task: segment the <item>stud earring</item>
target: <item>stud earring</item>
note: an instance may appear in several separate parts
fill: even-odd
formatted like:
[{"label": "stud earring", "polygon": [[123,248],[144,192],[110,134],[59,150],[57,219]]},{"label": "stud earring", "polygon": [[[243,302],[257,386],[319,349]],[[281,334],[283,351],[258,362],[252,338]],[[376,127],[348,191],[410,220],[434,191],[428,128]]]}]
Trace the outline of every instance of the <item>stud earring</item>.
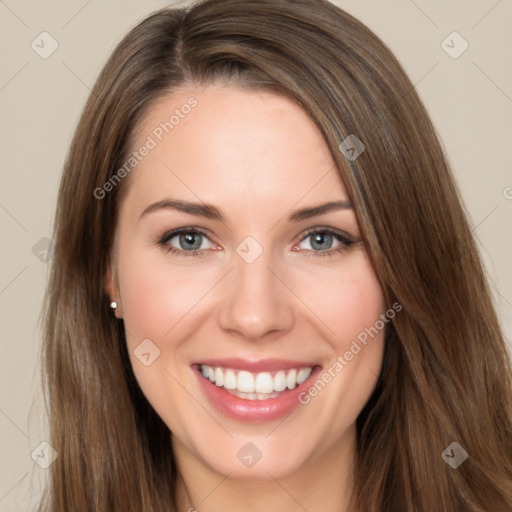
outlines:
[{"label": "stud earring", "polygon": [[113,309],[116,309],[118,305],[117,302],[113,301],[110,303],[110,307]]}]

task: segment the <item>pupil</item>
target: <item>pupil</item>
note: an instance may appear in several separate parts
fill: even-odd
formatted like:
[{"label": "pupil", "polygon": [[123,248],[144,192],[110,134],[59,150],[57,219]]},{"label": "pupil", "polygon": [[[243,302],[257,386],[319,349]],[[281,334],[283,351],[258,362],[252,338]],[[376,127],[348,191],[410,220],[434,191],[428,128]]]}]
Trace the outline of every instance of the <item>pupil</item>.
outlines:
[{"label": "pupil", "polygon": [[200,235],[196,233],[186,233],[181,235],[181,240],[180,240],[183,244],[184,245],[189,245],[190,248],[195,249],[199,249],[200,245],[201,245],[200,241],[194,245],[194,238],[195,238]]},{"label": "pupil", "polygon": [[325,248],[325,242],[332,238],[332,235],[325,233],[319,233],[314,236],[314,240],[312,246],[315,248],[315,245],[320,245],[316,248],[321,248],[319,249]]}]

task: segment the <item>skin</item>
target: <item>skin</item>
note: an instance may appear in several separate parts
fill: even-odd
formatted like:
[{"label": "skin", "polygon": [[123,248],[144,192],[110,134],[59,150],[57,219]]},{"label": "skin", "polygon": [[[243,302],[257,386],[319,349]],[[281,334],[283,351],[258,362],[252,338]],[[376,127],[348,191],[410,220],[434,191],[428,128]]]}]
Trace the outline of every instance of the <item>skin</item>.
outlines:
[{"label": "skin", "polygon": [[[110,266],[106,278],[108,293],[119,305],[115,314],[124,320],[132,366],[141,389],[172,432],[173,448],[188,491],[181,487],[179,511],[194,507],[201,512],[240,510],[260,511],[273,510],[347,510],[347,500],[352,486],[350,477],[356,446],[355,420],[373,391],[382,364],[384,331],[380,331],[307,405],[298,405],[287,418],[255,425],[234,420],[219,413],[206,398],[190,363],[205,358],[237,357],[247,359],[277,358],[316,362],[326,369],[349,349],[358,334],[374,324],[386,310],[381,287],[369,261],[352,208],[332,211],[308,220],[289,222],[286,217],[296,209],[348,198],[321,133],[302,110],[290,100],[271,93],[249,91],[224,83],[201,88],[189,86],[164,97],[151,108],[139,126],[134,147],[139,148],[156,127],[193,95],[199,103],[134,169],[123,185],[128,187],[122,202]],[[150,204],[169,198],[211,203],[224,212],[225,223],[165,208],[140,216]],[[167,251],[170,245],[184,252],[188,250],[177,235],[164,246],[158,244],[159,236],[180,226],[205,231],[208,237],[200,237],[203,256],[177,256]],[[314,236],[304,237],[309,228],[338,228],[357,242],[338,253],[332,251],[342,244],[335,238],[314,250]],[[236,253],[236,247],[249,235],[261,245],[263,253],[250,265]],[[159,348],[161,354],[147,367],[133,353],[146,338]],[[249,441],[263,454],[258,463],[248,469],[237,457],[237,452]],[[330,250],[333,256],[317,256]]]}]

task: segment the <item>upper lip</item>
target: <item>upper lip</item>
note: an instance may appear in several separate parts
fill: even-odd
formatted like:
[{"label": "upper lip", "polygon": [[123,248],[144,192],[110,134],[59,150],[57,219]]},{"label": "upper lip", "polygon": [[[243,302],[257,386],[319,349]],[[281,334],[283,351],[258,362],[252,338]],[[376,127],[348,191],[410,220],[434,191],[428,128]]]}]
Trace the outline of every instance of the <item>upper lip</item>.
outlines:
[{"label": "upper lip", "polygon": [[295,368],[307,368],[316,366],[318,364],[311,362],[297,361],[281,359],[267,359],[253,360],[237,358],[227,358],[223,359],[205,359],[192,364],[200,365],[204,365],[212,367],[218,367],[243,370],[253,373],[270,372]]}]

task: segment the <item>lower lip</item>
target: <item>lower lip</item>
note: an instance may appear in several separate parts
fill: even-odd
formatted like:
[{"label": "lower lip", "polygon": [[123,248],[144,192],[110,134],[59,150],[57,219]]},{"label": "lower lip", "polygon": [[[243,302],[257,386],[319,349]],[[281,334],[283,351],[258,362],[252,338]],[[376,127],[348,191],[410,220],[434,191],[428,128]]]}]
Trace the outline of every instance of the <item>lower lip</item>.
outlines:
[{"label": "lower lip", "polygon": [[195,371],[205,394],[216,409],[221,413],[233,419],[244,422],[261,423],[276,420],[291,413],[300,404],[298,396],[303,392],[307,390],[316,375],[321,371],[321,367],[315,367],[307,380],[292,390],[285,391],[280,396],[264,400],[253,400],[243,399],[229,393],[223,388],[217,386],[207,379],[203,377],[199,368],[196,368]]}]

